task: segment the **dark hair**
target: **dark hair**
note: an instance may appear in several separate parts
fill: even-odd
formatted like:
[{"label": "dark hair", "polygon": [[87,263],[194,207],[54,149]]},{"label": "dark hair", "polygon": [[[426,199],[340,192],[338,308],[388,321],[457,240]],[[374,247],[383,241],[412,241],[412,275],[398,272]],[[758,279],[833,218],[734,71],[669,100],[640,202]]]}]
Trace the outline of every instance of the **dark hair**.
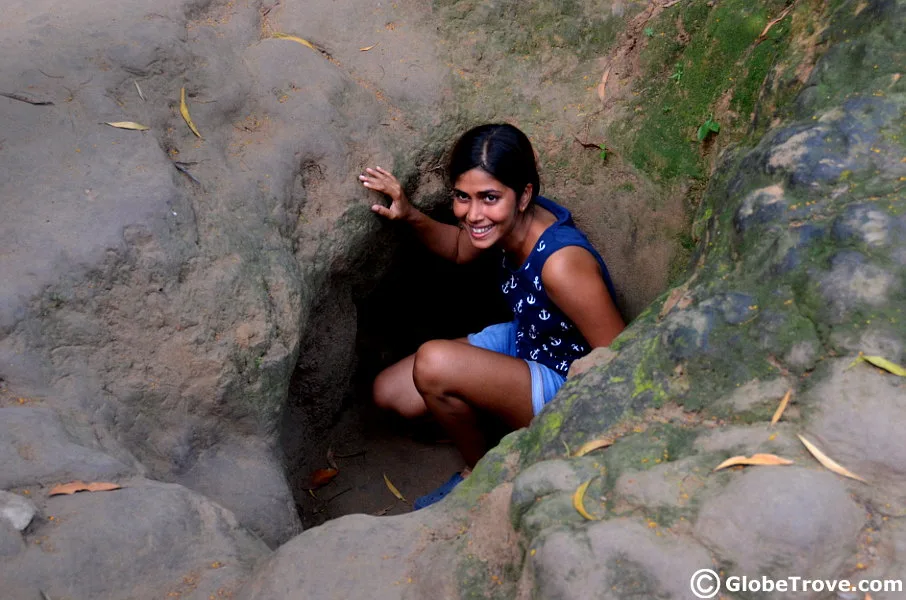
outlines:
[{"label": "dark hair", "polygon": [[448,169],[451,185],[464,173],[476,167],[480,168],[502,183],[516,192],[518,200],[528,184],[532,184],[532,202],[536,198],[539,192],[540,183],[533,149],[527,136],[516,127],[508,124],[487,124],[473,128],[462,135],[453,148]]}]

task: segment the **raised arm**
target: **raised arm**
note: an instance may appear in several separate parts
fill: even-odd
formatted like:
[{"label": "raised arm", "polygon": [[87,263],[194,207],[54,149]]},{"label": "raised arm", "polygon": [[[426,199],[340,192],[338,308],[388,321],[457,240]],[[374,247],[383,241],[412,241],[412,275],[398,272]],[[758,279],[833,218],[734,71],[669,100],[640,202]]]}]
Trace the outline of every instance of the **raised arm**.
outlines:
[{"label": "raised arm", "polygon": [[374,169],[366,168],[364,174],[358,176],[364,187],[386,194],[392,200],[389,208],[377,203],[371,207],[374,212],[391,220],[401,220],[412,226],[421,242],[431,251],[451,261],[458,263],[465,263],[475,259],[481,251],[474,247],[468,238],[468,233],[458,226],[442,223],[428,216],[410,204],[397,179],[389,172],[379,166]]},{"label": "raised arm", "polygon": [[559,308],[573,321],[592,348],[607,346],[626,326],[603,280],[598,262],[590,252],[580,246],[567,246],[557,251],[548,258],[542,269],[542,281],[548,295]]}]

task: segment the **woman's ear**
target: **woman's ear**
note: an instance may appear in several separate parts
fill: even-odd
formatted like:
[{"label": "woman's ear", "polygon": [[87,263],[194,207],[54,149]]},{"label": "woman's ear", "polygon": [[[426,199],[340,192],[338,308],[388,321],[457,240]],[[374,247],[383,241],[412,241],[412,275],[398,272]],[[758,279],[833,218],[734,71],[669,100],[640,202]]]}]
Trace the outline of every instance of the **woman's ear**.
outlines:
[{"label": "woman's ear", "polygon": [[532,183],[528,183],[525,188],[519,200],[519,211],[524,212],[529,205],[532,197],[533,187]]}]

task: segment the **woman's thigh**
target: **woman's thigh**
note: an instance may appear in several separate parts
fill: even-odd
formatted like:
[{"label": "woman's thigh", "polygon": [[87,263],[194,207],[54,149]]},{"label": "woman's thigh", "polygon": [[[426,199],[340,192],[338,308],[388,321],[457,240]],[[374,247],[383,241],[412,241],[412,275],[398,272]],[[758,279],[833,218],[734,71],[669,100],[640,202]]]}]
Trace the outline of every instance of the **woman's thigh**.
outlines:
[{"label": "woman's thigh", "polygon": [[489,412],[499,417],[511,427],[516,428],[527,426],[534,415],[532,404],[532,381],[528,364],[522,359],[474,346],[445,340],[435,340],[423,344],[415,355],[414,378],[416,389],[425,395],[440,396],[453,396],[480,410]]}]

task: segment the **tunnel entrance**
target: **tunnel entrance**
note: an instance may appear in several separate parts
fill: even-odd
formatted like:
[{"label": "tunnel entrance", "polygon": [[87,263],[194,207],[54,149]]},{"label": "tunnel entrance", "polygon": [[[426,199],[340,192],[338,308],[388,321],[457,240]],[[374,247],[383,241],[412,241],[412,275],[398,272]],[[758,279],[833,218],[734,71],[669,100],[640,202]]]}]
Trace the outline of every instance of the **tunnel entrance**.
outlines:
[{"label": "tunnel entrance", "polygon": [[[357,269],[379,269],[383,260],[388,266],[377,284],[358,283],[355,278],[341,277],[331,280],[316,304],[290,386],[281,433],[287,475],[303,525],[308,528],[349,513],[392,515],[410,511],[412,500],[436,488],[464,466],[458,452],[438,426],[429,420],[407,421],[376,408],[371,401],[371,384],[380,370],[416,351],[420,344],[431,339],[450,339],[467,335],[493,323],[513,318],[496,285],[497,252],[491,251],[468,265],[455,265],[430,253],[408,232],[398,231],[398,240],[377,240],[367,263]],[[331,451],[338,472],[328,484],[319,487],[317,480],[329,474],[317,471],[330,468],[327,452]],[[407,502],[397,501],[384,483],[385,474],[406,498]]]}]

